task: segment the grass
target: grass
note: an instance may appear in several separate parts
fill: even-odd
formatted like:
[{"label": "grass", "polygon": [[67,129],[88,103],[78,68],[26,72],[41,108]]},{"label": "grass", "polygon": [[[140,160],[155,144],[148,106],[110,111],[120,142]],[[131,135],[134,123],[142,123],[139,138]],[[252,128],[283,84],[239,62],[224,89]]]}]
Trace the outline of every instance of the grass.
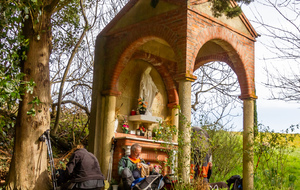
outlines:
[{"label": "grass", "polygon": [[300,189],[300,147],[296,148],[294,152],[293,152],[288,156],[287,167],[288,168],[286,168],[289,174],[289,175],[293,175],[297,178],[295,182],[295,190]]},{"label": "grass", "polygon": [[292,143],[291,142],[291,146],[295,146],[295,150],[289,155],[288,154],[287,168],[286,168],[289,174],[292,175],[296,176],[295,186],[295,190],[296,190],[300,189],[300,135],[298,134],[289,134],[294,136],[294,139]]},{"label": "grass", "polygon": [[[270,154],[269,159],[266,155],[267,160],[261,160],[260,164],[258,167],[257,174],[255,178],[255,182],[257,189],[272,189],[277,190],[281,189],[294,190],[300,190],[300,134],[290,134],[284,135],[284,134],[276,140],[276,146],[278,143],[283,145],[277,147],[275,152],[270,151],[271,155]],[[257,160],[257,156],[254,163],[256,166]],[[268,185],[264,186],[264,179],[267,184]],[[266,135],[270,138],[271,136],[270,134]],[[288,144],[284,144],[287,142],[288,140]],[[274,150],[273,148],[269,150]],[[290,151],[293,149],[295,151]],[[270,153],[268,151],[267,155]],[[289,140],[293,139],[293,141]],[[281,186],[281,188],[278,187]]]}]

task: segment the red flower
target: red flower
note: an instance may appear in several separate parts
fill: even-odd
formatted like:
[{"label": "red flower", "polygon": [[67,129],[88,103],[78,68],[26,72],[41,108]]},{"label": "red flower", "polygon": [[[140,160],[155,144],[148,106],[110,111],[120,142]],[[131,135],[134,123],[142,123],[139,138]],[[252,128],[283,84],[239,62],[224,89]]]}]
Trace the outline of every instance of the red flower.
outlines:
[{"label": "red flower", "polygon": [[146,129],[142,126],[140,126],[139,129],[141,131],[146,132]]}]

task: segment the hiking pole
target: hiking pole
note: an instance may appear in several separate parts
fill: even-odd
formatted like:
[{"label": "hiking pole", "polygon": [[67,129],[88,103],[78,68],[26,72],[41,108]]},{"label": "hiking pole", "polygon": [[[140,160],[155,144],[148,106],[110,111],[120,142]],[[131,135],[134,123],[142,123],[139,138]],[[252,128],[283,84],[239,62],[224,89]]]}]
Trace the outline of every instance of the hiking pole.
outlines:
[{"label": "hiking pole", "polygon": [[57,182],[55,174],[56,174],[55,169],[53,155],[51,146],[50,133],[50,129],[48,129],[48,131],[47,129],[39,139],[41,141],[46,143],[47,147],[48,154],[51,171],[51,175],[53,184],[53,189],[56,190],[57,188]]},{"label": "hiking pole", "polygon": [[49,154],[48,152],[49,156],[49,160],[51,168],[53,182],[54,190],[56,190],[57,186],[56,172],[54,162],[52,149],[51,145],[50,130],[51,129],[49,129],[45,131],[46,135],[47,133],[46,138],[48,141],[47,143],[49,148],[48,150]]}]

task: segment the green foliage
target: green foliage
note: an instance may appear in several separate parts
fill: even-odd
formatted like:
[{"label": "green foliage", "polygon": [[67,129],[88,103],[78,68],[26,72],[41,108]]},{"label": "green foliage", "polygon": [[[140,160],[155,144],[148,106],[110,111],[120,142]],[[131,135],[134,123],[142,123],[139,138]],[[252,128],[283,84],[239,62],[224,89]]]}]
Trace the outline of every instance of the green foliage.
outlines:
[{"label": "green foliage", "polygon": [[[33,97],[33,100],[27,104],[32,104],[32,105],[31,109],[27,112],[27,115],[35,116],[36,114],[35,106],[38,106],[41,102],[38,97]],[[41,112],[41,110],[38,110],[38,112]]]},{"label": "green foliage", "polygon": [[[62,113],[60,120],[60,127],[57,132],[57,135],[61,140],[73,145],[74,146],[81,143],[83,144],[87,144],[87,139],[89,132],[88,127],[89,119],[87,115],[79,109],[75,107],[68,108],[68,107],[63,106],[62,109]],[[54,121],[54,117],[51,122],[53,125]]]},{"label": "green foliage", "polygon": [[159,122],[159,127],[154,129],[153,131],[154,133],[153,139],[159,141],[164,141],[167,143],[162,143],[161,146],[162,146],[166,149],[161,149],[164,151],[168,154],[168,158],[165,164],[169,167],[175,172],[176,180],[178,176],[178,171],[176,166],[175,165],[174,159],[176,159],[178,152],[178,147],[174,144],[173,143],[173,138],[176,134],[177,136],[177,131],[176,126],[172,125],[169,123],[165,121],[161,121],[163,122]]},{"label": "green foliage", "polygon": [[171,124],[165,121],[160,121],[159,124],[158,128],[153,129],[153,133],[154,133],[153,139],[159,141],[163,141],[168,142],[161,145],[166,149],[163,149],[168,155],[170,159],[166,159],[168,160],[164,163],[160,163],[162,164],[165,164],[171,168],[174,169],[176,168],[174,164],[175,164],[173,160],[177,156],[176,152],[178,151],[177,146],[176,146],[172,143],[177,133],[177,128],[175,125],[171,125]]},{"label": "green foliage", "polygon": [[24,91],[21,86],[22,82],[24,84],[23,80],[24,74],[20,72],[20,62],[26,59],[26,50],[28,46],[28,40],[25,40],[21,33],[21,23],[22,19],[21,12],[24,7],[20,7],[16,4],[9,1],[5,1],[1,3],[0,8],[0,58],[1,62],[0,67],[0,109],[7,109],[7,111],[10,111],[12,107],[16,105],[21,99],[21,95]]},{"label": "green foliage", "polygon": [[77,42],[83,29],[80,23],[80,19],[81,11],[79,3],[79,0],[71,0],[69,4],[65,6],[57,12],[52,16],[53,22],[53,52],[55,53],[57,52],[61,54],[61,53],[66,51],[69,55],[70,53],[70,49],[74,49],[73,48]]},{"label": "green foliage", "polygon": [[243,150],[242,143],[242,139],[239,133],[230,132],[215,125],[211,125],[210,127],[206,126],[202,127],[209,133],[213,158],[213,174],[211,177],[212,182],[224,181],[228,179],[233,175],[237,175],[237,173],[231,173],[234,171],[239,173],[238,169],[242,166]]},{"label": "green foliage", "polygon": [[[255,160],[255,170],[254,181],[255,189],[296,189],[299,173],[296,168],[294,172],[291,168],[291,166],[300,168],[300,164],[295,165],[295,162],[290,162],[289,160],[295,160],[295,157],[290,157],[293,153],[294,149],[292,143],[297,135],[288,134],[289,131],[295,131],[293,130],[299,126],[292,126],[284,133],[275,133],[267,128],[262,128],[262,125],[259,125],[260,131],[256,137],[253,146],[254,146]],[[211,149],[213,157],[213,174],[209,182],[225,181],[233,175],[238,175],[242,176],[243,141],[241,133],[227,131],[218,125],[204,123],[201,128],[206,130],[210,136],[209,147],[204,144],[208,141],[203,141],[202,137],[192,133],[191,148],[191,161],[201,163],[208,149]],[[154,140],[162,140],[168,143],[162,145],[167,149],[162,149],[167,152],[169,157],[165,164],[174,170],[175,177],[179,183],[175,183],[175,189],[200,189],[204,187],[199,187],[199,181],[189,184],[181,183],[177,165],[174,161],[180,152],[181,150],[173,143],[172,138],[177,132],[174,128],[175,126],[171,125],[166,122],[160,122],[159,127],[154,130],[155,135]],[[179,133],[178,138],[178,145],[184,142],[185,135]],[[181,122],[185,123],[184,116],[180,115]],[[199,146],[203,152],[203,154],[196,150]]]},{"label": "green foliage", "polygon": [[[211,10],[213,11],[213,16],[218,17],[222,16],[224,14],[226,17],[231,18],[235,17],[241,14],[242,10],[241,10],[240,6],[232,6],[231,2],[233,2],[230,0],[209,0],[212,4]],[[248,4],[254,1],[255,0],[236,0],[237,3],[243,3]]]},{"label": "green foliage", "polygon": [[[297,178],[294,174],[290,173],[287,169],[291,163],[288,163],[288,156],[293,153],[295,147],[290,145],[294,141],[295,135],[291,135],[287,133],[274,133],[273,131],[269,131],[269,128],[264,126],[260,125],[260,131],[259,135],[255,140],[254,148],[256,161],[257,163],[255,169],[255,189],[266,189],[264,188],[272,189],[294,189],[294,185]],[[291,126],[290,128],[285,131],[293,130],[294,126]]]},{"label": "green foliage", "polygon": [[0,80],[0,130],[1,146],[2,150],[6,150],[10,154],[12,153],[14,129],[18,107],[24,93],[32,93],[33,89],[35,85],[33,81],[26,82],[22,78],[26,75],[20,71],[21,62],[27,59],[26,52],[29,44],[29,40],[24,38],[24,37],[20,31],[22,31],[22,23],[30,12],[27,5],[21,3],[7,0],[3,0],[0,5]]},{"label": "green foliage", "polygon": [[208,183],[203,182],[203,181],[200,177],[199,180],[195,181],[194,181],[191,183],[182,183],[178,182],[174,183],[174,187],[173,188],[177,190],[205,190],[209,189],[209,187]]},{"label": "green foliage", "polygon": [[225,181],[233,175],[242,175],[242,167],[243,149],[242,136],[237,132],[230,132],[230,128],[226,128],[226,127],[219,123],[213,123],[207,120],[206,120],[204,116],[199,116],[200,120],[198,122],[199,127],[207,132],[209,136],[210,147],[212,154],[213,172],[210,181],[213,182]]},{"label": "green foliage", "polygon": [[[22,33],[23,24],[26,20],[30,19],[33,25],[33,29],[35,32],[36,37],[39,41],[39,34],[46,31],[41,31],[41,17],[45,10],[45,5],[43,1],[32,0],[28,1],[19,1],[3,0],[0,5],[0,61],[1,59],[0,69],[0,131],[5,131],[4,127],[9,126],[13,127],[16,117],[18,105],[22,99],[22,95],[25,93],[33,93],[33,89],[35,85],[34,81],[24,81],[23,78],[25,74],[21,72],[21,64],[27,59],[26,55],[29,45],[29,39],[25,39]],[[76,31],[67,36],[69,37],[63,36],[58,40],[65,39],[64,43],[67,50],[75,43],[76,34],[81,32],[77,30],[80,24],[79,13],[80,11],[79,0],[73,0],[75,1],[61,2],[58,7],[65,7],[62,9],[58,8],[59,12],[54,17],[57,21],[56,26],[64,27],[68,31]],[[28,115],[35,116],[37,111],[35,107],[41,103],[37,96],[29,103],[33,106],[27,112]],[[70,39],[70,42],[65,41]]]},{"label": "green foliage", "polygon": [[[153,138],[155,140],[161,140],[165,142],[165,143],[160,144],[165,148],[161,150],[164,151],[168,154],[168,158],[165,162],[164,165],[168,166],[173,172],[174,176],[174,180],[178,182],[173,184],[175,189],[182,190],[206,189],[208,184],[204,184],[200,177],[198,181],[195,180],[193,183],[186,183],[182,178],[181,174],[179,170],[185,166],[181,165],[180,161],[174,162],[178,156],[182,158],[185,156],[189,156],[193,161],[197,160],[201,162],[203,157],[200,156],[206,155],[206,152],[209,148],[202,152],[202,154],[196,154],[200,152],[196,150],[200,147],[204,147],[203,145],[204,141],[199,141],[195,140],[200,134],[185,134],[181,132],[178,132],[176,126],[165,121],[159,123],[159,127],[153,130],[155,135]],[[187,146],[186,141],[186,137],[190,137],[191,135],[195,138],[190,142],[190,146],[194,148],[191,149],[191,155],[183,155],[183,151],[180,147]],[[179,115],[181,124],[190,129],[190,122],[188,122],[185,116],[180,112]],[[173,142],[176,137],[178,134],[177,144]]]},{"label": "green foliage", "polygon": [[[288,172],[288,186],[294,187],[294,189],[300,189],[300,177],[299,179],[300,173],[300,148],[298,147],[299,148],[295,148],[293,152],[288,155],[288,160],[286,164],[286,169]],[[299,139],[299,135],[298,133],[298,137]]]},{"label": "green foliage", "polygon": [[192,130],[191,139],[191,162],[195,165],[203,166],[203,162],[207,154],[211,154],[211,142],[209,138],[207,137],[206,136],[204,131],[199,132],[193,131]]},{"label": "green foliage", "polygon": [[153,129],[154,137],[155,140],[167,140],[168,142],[172,141],[175,136],[177,133],[177,127],[174,125],[169,124],[168,122],[164,122],[160,121],[158,127]]}]

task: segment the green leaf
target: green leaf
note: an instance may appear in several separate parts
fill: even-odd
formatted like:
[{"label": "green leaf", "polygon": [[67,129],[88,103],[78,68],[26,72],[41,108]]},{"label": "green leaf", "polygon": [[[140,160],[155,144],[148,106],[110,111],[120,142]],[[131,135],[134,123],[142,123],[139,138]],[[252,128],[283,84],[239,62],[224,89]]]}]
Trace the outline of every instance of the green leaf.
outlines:
[{"label": "green leaf", "polygon": [[34,104],[39,105],[41,102],[38,97],[34,97],[33,101],[31,102]]},{"label": "green leaf", "polygon": [[27,113],[27,115],[35,116],[36,114],[36,112],[34,108],[31,108]]}]

